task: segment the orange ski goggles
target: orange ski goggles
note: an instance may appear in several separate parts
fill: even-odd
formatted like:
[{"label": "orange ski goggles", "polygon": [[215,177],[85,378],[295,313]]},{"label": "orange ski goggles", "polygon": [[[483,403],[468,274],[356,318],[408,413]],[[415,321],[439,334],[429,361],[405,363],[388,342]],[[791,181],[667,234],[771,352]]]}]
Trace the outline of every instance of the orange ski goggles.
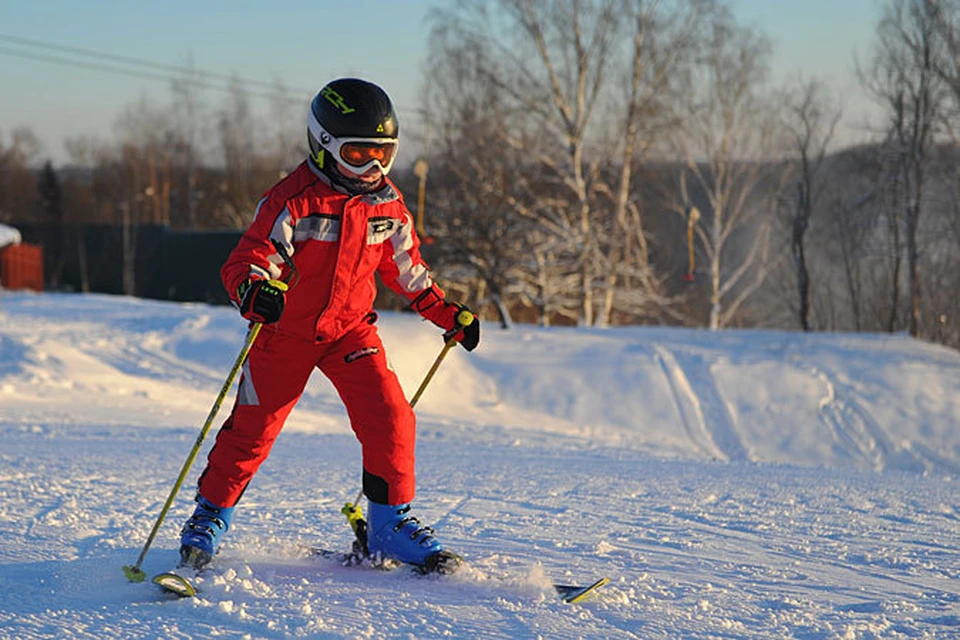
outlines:
[{"label": "orange ski goggles", "polygon": [[325,150],[331,154],[338,162],[347,167],[353,173],[360,175],[377,166],[385,176],[388,173],[396,157],[398,138],[384,138],[350,137],[338,138],[329,133],[317,120],[311,111],[308,121],[308,127],[311,133]]},{"label": "orange ski goggles", "polygon": [[385,174],[393,161],[396,154],[397,145],[396,141],[387,141],[367,139],[349,139],[342,141],[339,145],[338,155],[341,160],[352,167],[366,171],[372,166],[378,165]]}]

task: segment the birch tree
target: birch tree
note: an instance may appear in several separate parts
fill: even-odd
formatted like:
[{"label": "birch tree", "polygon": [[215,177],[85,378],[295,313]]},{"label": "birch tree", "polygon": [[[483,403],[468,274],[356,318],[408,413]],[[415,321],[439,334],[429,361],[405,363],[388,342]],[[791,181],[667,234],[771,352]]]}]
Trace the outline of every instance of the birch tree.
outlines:
[{"label": "birch tree", "polygon": [[[528,0],[502,0],[494,4],[472,0],[440,15],[433,33],[435,49],[431,74],[443,75],[439,67],[468,60],[472,70],[469,76],[482,88],[480,102],[496,102],[499,126],[494,130],[498,144],[515,152],[522,161],[508,169],[523,174],[527,188],[503,197],[513,215],[529,220],[552,254],[570,263],[549,265],[545,255],[532,252],[539,265],[556,269],[552,276],[564,280],[575,273],[577,279],[575,312],[578,324],[605,326],[618,306],[627,313],[641,314],[662,302],[648,258],[641,203],[634,200],[631,185],[635,163],[653,143],[652,136],[663,130],[664,106],[675,67],[683,63],[682,47],[698,14],[694,7],[713,4],[705,1],[649,2],[642,0],[569,0],[545,3]],[[499,154],[485,158],[489,163],[502,160]],[[620,295],[628,287],[632,295]]]},{"label": "birch tree", "polygon": [[765,38],[751,29],[737,25],[727,9],[718,8],[704,32],[698,62],[685,79],[686,98],[680,107],[680,123],[675,138],[675,145],[685,163],[673,208],[682,216],[697,208],[703,217],[695,229],[700,248],[707,259],[709,309],[707,323],[712,330],[728,326],[740,308],[761,285],[767,272],[774,205],[769,199],[783,175],[778,166],[768,161],[780,145],[775,108],[763,93],[771,47]]}]

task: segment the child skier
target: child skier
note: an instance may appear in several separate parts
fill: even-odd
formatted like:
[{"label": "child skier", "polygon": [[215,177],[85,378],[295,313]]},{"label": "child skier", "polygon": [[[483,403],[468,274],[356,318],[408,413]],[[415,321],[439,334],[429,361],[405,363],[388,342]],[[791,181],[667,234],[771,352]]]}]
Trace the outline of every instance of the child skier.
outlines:
[{"label": "child skier", "polygon": [[[369,552],[429,569],[443,556],[450,557],[432,531],[407,514],[415,492],[414,457],[416,420],[394,372],[390,369],[375,324],[378,315],[371,309],[376,295],[375,272],[417,312],[453,336],[470,352],[479,344],[479,321],[462,328],[455,319],[463,307],[446,301],[421,256],[413,221],[396,186],[387,178],[398,148],[398,121],[390,99],[379,86],[360,79],[346,78],[329,82],[312,100],[307,126],[310,157],[268,191],[257,206],[255,218],[223,266],[220,277],[244,319],[264,324],[245,362],[233,410],[221,428],[198,483],[197,508],[181,530],[181,564],[200,569],[213,558],[222,535],[229,529],[235,506],[269,451],[316,366],[336,386],[362,450],[362,487],[368,501],[368,544]],[[279,246],[293,259],[295,273],[285,264]],[[282,282],[292,276],[289,289]]]}]

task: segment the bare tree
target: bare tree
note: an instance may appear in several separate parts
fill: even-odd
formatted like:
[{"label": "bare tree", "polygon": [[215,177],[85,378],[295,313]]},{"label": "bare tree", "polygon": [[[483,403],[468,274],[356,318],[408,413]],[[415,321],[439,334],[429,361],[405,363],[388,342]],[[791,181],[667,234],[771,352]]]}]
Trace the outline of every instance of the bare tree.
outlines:
[{"label": "bare tree", "polygon": [[932,67],[937,76],[945,83],[952,100],[945,110],[943,123],[954,144],[960,142],[960,132],[958,132],[957,121],[960,117],[960,0],[924,0],[925,15],[932,24],[938,46],[942,48],[942,53],[931,58]]},{"label": "bare tree", "polygon": [[[833,323],[825,327],[831,329],[849,329],[860,331],[866,329],[865,320],[870,314],[867,310],[868,291],[864,282],[864,272],[871,272],[869,256],[869,238],[877,222],[868,214],[873,210],[880,196],[875,180],[869,181],[865,188],[859,189],[852,176],[862,175],[876,159],[872,154],[848,152],[844,156],[851,156],[848,163],[839,159],[834,162],[834,170],[838,175],[838,183],[834,183],[827,211],[823,246],[820,251],[825,257],[825,264],[818,280],[824,284],[820,290],[828,296],[834,284],[842,285],[836,299]],[[831,266],[836,264],[842,268],[841,277],[837,279]],[[853,185],[843,184],[843,180],[852,181]],[[852,170],[840,165],[852,164]],[[845,312],[849,312],[848,320]]]},{"label": "bare tree", "polygon": [[[960,0],[927,0],[926,7],[933,19],[935,31],[944,49],[944,55],[933,58],[935,72],[948,88],[950,99],[945,106],[942,124],[955,149],[960,145]],[[960,165],[951,158],[937,166],[941,169],[942,180],[951,185],[945,188],[950,206],[948,214],[950,234],[954,241],[953,256],[956,252],[956,246],[960,244]],[[936,334],[956,343],[960,324],[954,322],[953,327],[948,329],[946,313],[936,313]],[[947,270],[953,274],[957,273],[957,266],[950,264]],[[953,318],[960,317],[960,308],[952,312]],[[937,295],[940,290],[935,286],[931,293]],[[954,287],[945,290],[953,291]],[[956,303],[955,296],[952,301]]]},{"label": "bare tree", "polygon": [[[643,213],[643,202],[631,190],[635,167],[660,140],[661,133],[677,125],[670,104],[676,98],[673,81],[691,62],[696,49],[692,44],[705,20],[716,7],[712,1],[662,3],[657,1],[625,0],[620,7],[620,14],[627,18],[627,32],[632,38],[623,86],[628,88],[625,98],[616,102],[611,120],[618,124],[611,134],[622,143],[617,179],[613,180],[615,191],[610,194],[615,209],[606,234],[604,296],[599,319],[599,325],[609,324],[617,296],[633,302],[624,306],[630,309],[640,309],[654,301],[663,307],[668,304],[661,292],[661,277],[656,275],[651,265]],[[607,192],[607,185],[599,180],[596,189],[601,192]],[[610,142],[610,148],[617,148],[621,144]]]},{"label": "bare tree", "polygon": [[[472,84],[453,100],[496,111],[497,127],[491,130],[500,146],[514,150],[521,161],[508,169],[523,176],[523,188],[503,197],[514,215],[531,221],[541,242],[550,248],[549,255],[530,248],[540,292],[560,289],[543,282],[544,276],[565,281],[575,271],[577,282],[574,312],[579,325],[608,325],[615,310],[634,315],[648,313],[662,302],[649,261],[642,211],[631,188],[635,167],[668,122],[665,109],[675,68],[685,62],[683,47],[688,46],[700,6],[714,4],[705,0],[648,1],[640,0],[571,0],[543,3],[527,0],[502,0],[494,4],[471,0],[440,14],[432,36],[436,50],[430,76],[444,76],[442,68],[457,64]],[[485,159],[494,163],[503,159],[496,154]]]},{"label": "bare tree", "polygon": [[144,97],[138,103],[127,106],[117,119],[116,127],[121,139],[115,160],[122,177],[116,199],[117,218],[120,225],[123,251],[123,292],[127,295],[136,295],[137,285],[136,281],[137,239],[142,224],[170,225],[170,197],[172,186],[172,156],[175,148],[172,122],[166,110],[155,108]]},{"label": "bare tree", "polygon": [[0,221],[11,221],[15,219],[28,219],[32,212],[32,208],[36,198],[36,181],[32,166],[41,150],[39,140],[31,129],[24,127],[18,127],[11,132],[9,143],[5,145],[1,130],[0,133]]},{"label": "bare tree", "polygon": [[[528,60],[537,61],[535,67],[521,60],[517,75],[503,75],[504,67],[486,72],[494,85],[540,117],[536,135],[547,135],[557,153],[534,147],[538,161],[557,179],[557,186],[570,196],[566,203],[556,202],[556,212],[576,238],[580,280],[580,325],[594,325],[594,284],[600,261],[596,217],[590,197],[588,181],[595,176],[596,165],[590,166],[584,156],[587,128],[596,104],[609,60],[608,52],[614,38],[616,23],[615,3],[583,4],[572,2],[547,15],[548,8],[529,0],[504,2],[502,7],[510,13],[522,35],[534,47]],[[516,149],[531,148],[531,136],[513,133],[504,139]],[[552,48],[551,43],[559,44],[559,52]]]},{"label": "bare tree", "polygon": [[510,295],[522,295],[520,266],[528,259],[527,236],[532,224],[512,214],[511,208],[517,192],[523,188],[520,176],[506,168],[511,162],[489,162],[495,154],[514,154],[509,148],[498,148],[496,135],[472,135],[465,132],[464,127],[475,134],[483,130],[491,131],[495,124],[484,115],[461,110],[450,122],[451,126],[440,131],[435,143],[443,152],[443,160],[432,173],[429,203],[432,211],[443,211],[442,215],[431,216],[425,239],[429,243],[433,236],[444,237],[444,242],[430,250],[436,252],[446,278],[465,284],[467,291],[462,291],[480,309],[489,304],[493,305],[504,329],[513,322],[504,300]]},{"label": "bare tree", "polygon": [[685,163],[673,209],[684,217],[696,207],[703,214],[702,223],[696,227],[696,235],[708,262],[709,328],[717,329],[728,325],[743,304],[760,287],[767,272],[774,207],[770,195],[777,192],[783,173],[776,164],[769,162],[779,144],[776,112],[772,101],[764,98],[761,91],[766,80],[770,43],[753,29],[737,26],[728,10],[718,7],[704,33],[698,63],[685,78],[686,99],[680,104],[680,123],[674,142]]},{"label": "bare tree", "polygon": [[172,187],[171,167],[176,138],[172,121],[166,109],[153,107],[144,97],[137,103],[126,107],[117,119],[116,127],[120,137],[121,151],[124,161],[130,165],[130,175],[136,179],[130,186],[129,197],[132,207],[137,210],[136,218],[142,223],[148,223],[169,225],[170,219],[170,195]]},{"label": "bare tree", "polygon": [[796,272],[798,303],[798,319],[803,331],[810,331],[810,282],[805,245],[805,238],[813,213],[817,208],[823,189],[823,176],[826,154],[843,111],[827,102],[825,87],[819,81],[811,80],[802,83],[788,99],[788,106],[786,128],[791,138],[791,147],[796,157],[795,195],[791,208],[791,248]]},{"label": "bare tree", "polygon": [[911,336],[918,337],[921,330],[921,288],[919,232],[928,167],[930,149],[944,114],[945,102],[945,85],[937,69],[944,69],[945,47],[937,29],[940,18],[936,3],[929,0],[889,0],[877,29],[877,41],[869,69],[861,75],[865,85],[886,110],[890,143],[895,145],[898,155],[896,180],[902,187],[902,210],[907,259],[910,302],[909,329]]},{"label": "bare tree", "polygon": [[292,170],[297,165],[308,155],[306,137],[303,133],[303,125],[309,105],[310,96],[292,96],[291,92],[279,78],[273,84],[269,99],[269,109],[267,121],[267,137],[266,144],[268,165],[277,169],[278,173]]},{"label": "bare tree", "polygon": [[64,204],[63,190],[58,176],[51,161],[47,160],[42,167],[38,181],[38,191],[40,195],[40,217],[42,222],[50,227],[53,232],[49,235],[45,248],[49,255],[47,263],[53,266],[46,275],[46,279],[54,290],[60,288],[61,279],[67,260],[67,253],[70,237]]},{"label": "bare tree", "polygon": [[192,229],[198,226],[198,173],[201,162],[208,123],[208,117],[201,99],[199,75],[195,72],[192,57],[186,65],[182,75],[171,82],[173,131],[175,142],[174,162],[179,168],[179,202],[184,226]]},{"label": "bare tree", "polygon": [[248,97],[239,80],[234,80],[230,88],[230,94],[217,119],[218,142],[225,175],[220,187],[221,205],[218,209],[219,217],[231,227],[242,228],[248,224],[260,192],[256,187],[255,172],[255,163],[259,148],[256,138],[257,132],[254,115]]},{"label": "bare tree", "polygon": [[[507,168],[518,163],[517,154],[500,139],[499,130],[510,115],[504,112],[498,95],[477,72],[474,50],[467,43],[451,41],[452,32],[435,27],[433,34],[434,46],[450,53],[444,57],[433,56],[434,63],[425,77],[424,119],[428,124],[429,135],[424,141],[425,158],[421,164],[429,167],[429,188],[425,188],[423,203],[430,215],[424,216],[418,205],[417,215],[426,227],[420,229],[431,262],[442,267],[445,287],[455,289],[481,312],[489,303],[495,307],[502,325],[507,326],[512,322],[504,299],[511,294],[522,294],[510,289],[516,286],[517,268],[527,252],[525,234],[510,207],[519,190],[520,174]],[[443,242],[432,245],[435,237],[443,238]]]},{"label": "bare tree", "polygon": [[[250,102],[250,96],[238,78],[231,83],[228,98],[218,113],[216,120],[220,159],[223,169],[223,179],[214,188],[218,191],[215,205],[211,206],[213,218],[221,225],[244,229],[250,222],[257,203],[265,190],[290,168],[288,164],[289,158],[285,151],[278,153],[276,149],[288,149],[268,140],[263,132],[271,129],[257,115]],[[302,117],[294,121],[303,123]]]}]

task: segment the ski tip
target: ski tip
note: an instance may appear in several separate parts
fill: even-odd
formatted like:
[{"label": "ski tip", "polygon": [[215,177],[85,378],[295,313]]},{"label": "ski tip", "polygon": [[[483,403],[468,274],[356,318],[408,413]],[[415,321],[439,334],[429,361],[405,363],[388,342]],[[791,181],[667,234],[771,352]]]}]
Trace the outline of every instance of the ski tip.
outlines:
[{"label": "ski tip", "polygon": [[583,586],[555,585],[555,588],[560,595],[562,601],[571,604],[581,602],[590,596],[599,589],[610,582],[610,578],[603,577],[589,585]]},{"label": "ski tip", "polygon": [[191,597],[195,596],[197,592],[195,587],[184,577],[172,572],[158,574],[151,581],[156,584],[166,591],[173,593],[181,597]]}]

